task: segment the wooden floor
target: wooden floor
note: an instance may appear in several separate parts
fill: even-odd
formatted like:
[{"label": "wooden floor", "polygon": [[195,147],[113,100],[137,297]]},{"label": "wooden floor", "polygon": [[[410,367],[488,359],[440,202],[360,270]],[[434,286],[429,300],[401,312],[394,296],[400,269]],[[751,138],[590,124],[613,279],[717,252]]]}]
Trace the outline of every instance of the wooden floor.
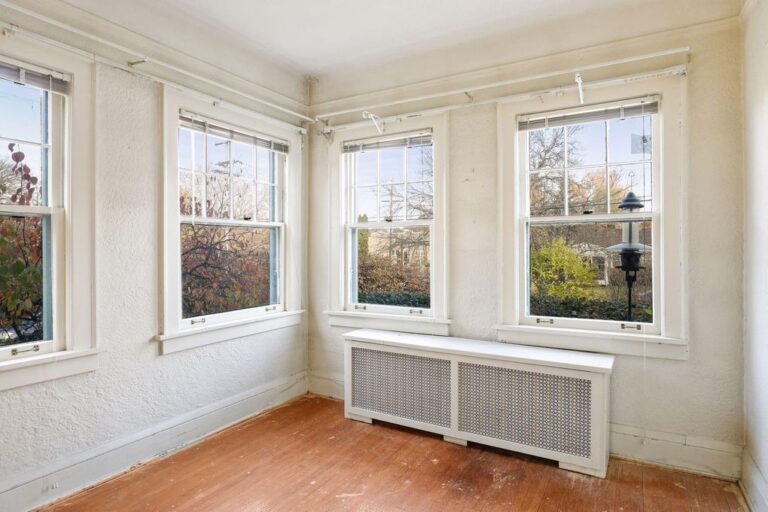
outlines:
[{"label": "wooden floor", "polygon": [[710,478],[612,458],[606,480],[560,470],[553,462],[479,446],[462,447],[442,441],[441,437],[383,424],[368,425],[344,419],[342,402],[310,395],[239,424],[176,454],[144,465],[48,507],[47,511],[222,511],[233,512],[256,511],[499,511],[747,511],[737,485]]}]

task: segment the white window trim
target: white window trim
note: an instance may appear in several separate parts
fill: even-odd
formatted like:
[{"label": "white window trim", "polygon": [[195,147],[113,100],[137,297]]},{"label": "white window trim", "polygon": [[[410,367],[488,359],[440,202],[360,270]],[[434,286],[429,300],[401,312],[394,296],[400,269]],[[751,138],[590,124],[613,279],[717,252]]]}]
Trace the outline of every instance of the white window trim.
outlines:
[{"label": "white window trim", "polygon": [[[94,322],[94,140],[94,103],[95,75],[92,61],[74,55],[27,39],[12,37],[4,40],[4,53],[14,65],[32,61],[31,69],[52,71],[60,76],[71,75],[73,86],[65,102],[63,129],[59,143],[61,148],[62,174],[57,178],[62,188],[61,208],[45,208],[52,216],[53,229],[64,233],[59,237],[62,247],[54,248],[53,276],[54,322],[54,340],[49,342],[27,343],[3,348],[7,350],[19,349],[16,355],[0,362],[0,391],[88,372],[96,370],[98,364]],[[39,344],[39,351],[25,351]]]},{"label": "white window trim", "polygon": [[[432,117],[407,120],[386,128],[385,134],[380,135],[374,126],[343,132],[343,138],[338,135],[329,146],[328,156],[329,168],[331,225],[330,229],[329,310],[325,312],[331,326],[345,327],[372,328],[427,334],[450,335],[450,322],[448,318],[447,245],[447,210],[445,206],[447,197],[448,144],[447,114]],[[432,130],[434,167],[434,218],[432,222],[431,249],[431,308],[428,315],[408,312],[411,308],[378,306],[355,311],[348,302],[348,292],[349,263],[347,227],[349,192],[344,169],[342,148],[346,141],[385,138],[390,138],[399,134],[408,135],[430,129]],[[387,228],[398,223],[386,223]]]},{"label": "white window trim", "polygon": [[[166,86],[164,90],[164,148],[165,152],[164,173],[163,235],[162,254],[163,282],[162,331],[154,339],[159,342],[162,355],[300,324],[302,320],[303,245],[303,140],[300,128],[239,110],[231,110]],[[206,118],[256,133],[261,133],[285,141],[290,148],[284,173],[282,190],[283,216],[281,222],[261,224],[280,225],[282,242],[280,249],[280,304],[206,316],[206,324],[201,326],[181,317],[180,250],[179,234],[182,218],[178,210],[178,139],[179,115],[182,111],[194,113]]]},{"label": "white window trim", "polygon": [[540,346],[672,359],[688,359],[687,299],[687,237],[685,217],[687,206],[683,187],[687,179],[686,97],[684,77],[666,77],[608,88],[590,90],[587,100],[589,104],[609,103],[629,98],[657,95],[661,96],[658,123],[654,124],[654,152],[660,154],[659,179],[654,179],[654,207],[663,212],[663,218],[654,217],[654,246],[659,263],[654,265],[655,313],[659,323],[658,329],[641,326],[641,331],[629,332],[619,329],[595,329],[600,324],[587,321],[559,322],[555,325],[535,325],[521,313],[526,290],[524,228],[525,202],[519,192],[524,179],[523,148],[517,126],[517,117],[531,112],[572,109],[578,100],[570,96],[548,97],[529,102],[501,104],[498,112],[499,160],[498,177],[501,188],[499,199],[499,238],[501,245],[498,263],[499,279],[499,321],[495,327],[499,340]]}]

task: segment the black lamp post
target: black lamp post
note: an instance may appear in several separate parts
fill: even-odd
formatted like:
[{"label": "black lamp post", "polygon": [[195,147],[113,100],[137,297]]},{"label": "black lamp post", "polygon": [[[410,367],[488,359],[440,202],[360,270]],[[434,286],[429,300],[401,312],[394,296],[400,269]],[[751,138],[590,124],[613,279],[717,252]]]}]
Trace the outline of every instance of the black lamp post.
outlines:
[{"label": "black lamp post", "polygon": [[[608,251],[619,253],[621,257],[621,265],[616,267],[625,272],[625,278],[627,285],[627,321],[633,321],[632,304],[632,292],[633,286],[637,279],[637,272],[645,268],[639,265],[642,254],[649,252],[651,248],[649,246],[639,243],[640,238],[639,233],[640,222],[628,221],[622,227],[622,243],[608,247]],[[626,211],[632,212],[643,207],[643,203],[634,193],[630,191],[619,205],[619,209]]]}]

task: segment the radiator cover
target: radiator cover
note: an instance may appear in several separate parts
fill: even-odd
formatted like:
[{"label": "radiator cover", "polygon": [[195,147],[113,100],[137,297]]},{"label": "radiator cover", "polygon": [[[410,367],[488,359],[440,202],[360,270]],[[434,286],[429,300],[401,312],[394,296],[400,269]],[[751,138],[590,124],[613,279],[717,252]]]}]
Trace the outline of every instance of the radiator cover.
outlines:
[{"label": "radiator cover", "polygon": [[[366,421],[376,419],[438,433],[455,442],[471,441],[557,460],[563,468],[604,477],[608,458],[608,410],[609,380],[613,357],[549,349],[544,349],[453,338],[362,330],[345,335],[345,414],[350,418]],[[583,363],[594,361],[596,357],[603,357],[597,365]]]}]

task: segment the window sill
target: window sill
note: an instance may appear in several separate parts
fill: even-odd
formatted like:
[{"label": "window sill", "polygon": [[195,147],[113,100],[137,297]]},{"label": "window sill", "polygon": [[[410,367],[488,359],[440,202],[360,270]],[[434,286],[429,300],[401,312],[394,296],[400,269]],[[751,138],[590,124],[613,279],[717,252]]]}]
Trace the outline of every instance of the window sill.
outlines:
[{"label": "window sill", "polygon": [[688,360],[689,346],[685,340],[655,335],[650,335],[581,330],[531,326],[502,324],[494,326],[500,341],[554,348],[566,349],[645,357],[680,360]]},{"label": "window sill", "polygon": [[261,317],[222,323],[166,334],[158,334],[154,339],[160,342],[160,354],[164,355],[212,344],[236,339],[255,334],[293,326],[300,324],[304,310],[297,310],[269,314]]},{"label": "window sill", "polygon": [[94,349],[82,350],[62,351],[35,356],[21,358],[0,362],[0,391],[94,371],[97,367],[97,357],[98,351]]},{"label": "window sill", "polygon": [[431,318],[417,318],[408,316],[377,313],[369,313],[345,311],[326,311],[331,326],[336,327],[365,328],[421,334],[427,334],[445,336],[450,335],[450,320],[438,320]]}]

